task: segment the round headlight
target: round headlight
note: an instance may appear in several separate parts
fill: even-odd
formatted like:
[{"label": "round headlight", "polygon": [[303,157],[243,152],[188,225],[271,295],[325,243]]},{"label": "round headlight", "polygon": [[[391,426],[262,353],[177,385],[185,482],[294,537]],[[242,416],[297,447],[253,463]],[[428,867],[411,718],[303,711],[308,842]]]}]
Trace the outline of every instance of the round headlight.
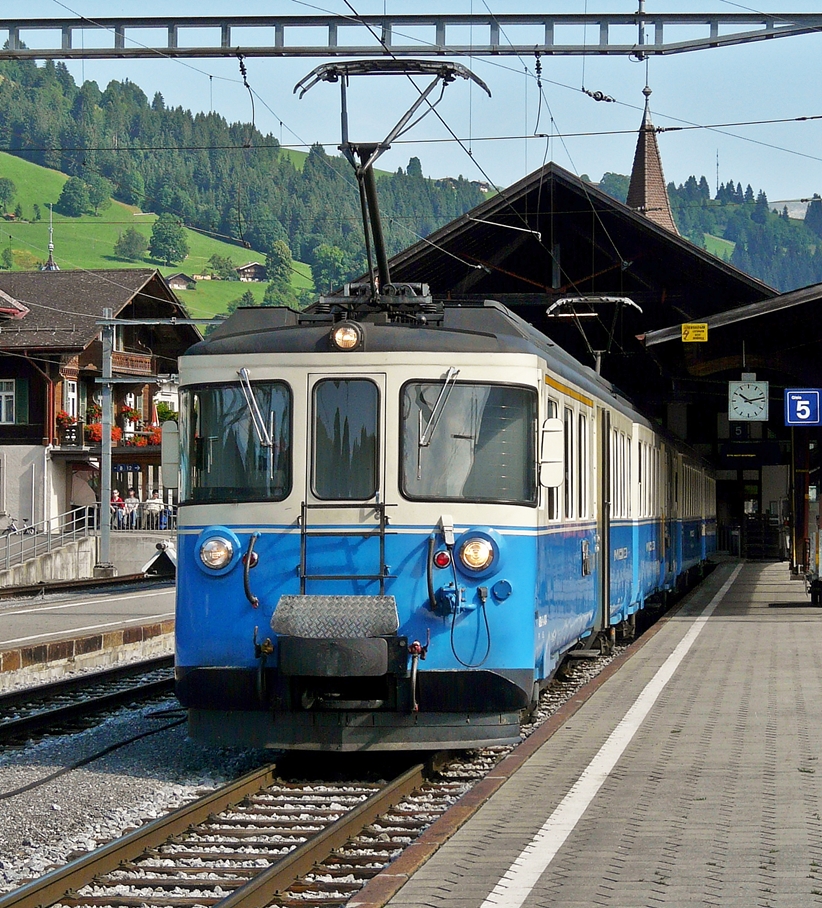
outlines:
[{"label": "round headlight", "polygon": [[466,568],[476,571],[482,571],[489,567],[494,558],[494,548],[490,541],[481,537],[476,537],[468,539],[462,543],[459,553],[461,562]]},{"label": "round headlight", "polygon": [[231,562],[234,552],[232,543],[228,540],[219,536],[212,536],[203,543],[200,549],[200,558],[203,564],[207,567],[216,570],[222,569]]},{"label": "round headlight", "polygon": [[356,323],[350,322],[343,322],[336,326],[331,333],[331,342],[337,349],[349,351],[358,347],[362,340],[362,330]]}]

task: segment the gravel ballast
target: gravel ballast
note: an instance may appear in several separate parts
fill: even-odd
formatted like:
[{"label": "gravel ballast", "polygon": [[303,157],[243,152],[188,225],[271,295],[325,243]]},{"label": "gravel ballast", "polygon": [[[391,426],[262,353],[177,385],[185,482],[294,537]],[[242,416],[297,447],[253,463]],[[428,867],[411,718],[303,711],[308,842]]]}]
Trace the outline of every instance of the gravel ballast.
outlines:
[{"label": "gravel ballast", "polygon": [[[182,717],[176,699],[164,704],[122,711],[96,728],[79,733],[46,738],[28,746],[5,751],[0,758],[0,892],[8,891],[83,852],[88,851],[149,819],[154,818],[272,759],[273,754],[262,751],[239,751],[203,747],[188,739],[184,723],[159,731]],[[43,784],[15,794],[9,794],[143,732],[157,731]]]},{"label": "gravel ballast", "polygon": [[[50,737],[17,749],[9,748],[0,759],[0,892],[8,891],[118,836],[276,758],[276,752],[261,750],[242,751],[202,746],[188,739],[182,711],[174,697],[164,703],[120,711],[97,727],[80,733]],[[613,658],[609,657],[578,665],[568,681],[552,683],[542,694],[537,714],[523,726],[522,737],[526,737]],[[50,780],[43,781],[67,767],[145,733],[149,734]],[[508,748],[500,748],[493,762]],[[33,788],[17,792],[33,783]]]}]

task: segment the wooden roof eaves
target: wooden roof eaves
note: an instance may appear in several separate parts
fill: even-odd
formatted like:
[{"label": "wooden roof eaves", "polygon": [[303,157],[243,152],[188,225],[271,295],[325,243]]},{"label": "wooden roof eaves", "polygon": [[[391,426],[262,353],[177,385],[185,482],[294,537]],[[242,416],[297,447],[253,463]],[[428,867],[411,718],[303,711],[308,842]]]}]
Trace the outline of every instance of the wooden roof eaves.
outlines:
[{"label": "wooden roof eaves", "polygon": [[[583,181],[553,162],[549,162],[545,167],[528,175],[448,224],[394,256],[389,263],[391,269],[400,268],[425,255],[438,252],[437,246],[446,244],[461,234],[477,229],[476,221],[501,212],[517,201],[542,187],[542,192],[546,191],[546,184],[553,181],[579,195],[583,195],[589,203],[595,202],[603,210],[625,221],[642,233],[651,234],[656,239],[675,246],[683,253],[697,259],[708,267],[724,272],[726,276],[747,286],[765,298],[772,298],[778,293],[775,289],[718,258],[683,238],[656,224],[596,187]],[[450,246],[448,252],[459,257],[459,252]]]},{"label": "wooden roof eaves", "polygon": [[[709,330],[730,326],[762,316],[771,314],[822,299],[822,284],[815,284],[785,293],[769,299],[718,313],[700,320],[708,324]],[[646,347],[681,339],[681,324],[648,332],[643,338]]]},{"label": "wooden roof eaves", "polygon": [[[153,284],[147,295],[156,300],[170,304],[179,314],[181,318],[189,318],[187,310],[166,283],[158,269],[112,269],[120,274],[124,272],[135,276],[140,275],[142,279],[128,286],[112,282],[118,293],[123,292],[128,294],[127,298],[111,301],[112,316],[116,318],[142,293]],[[16,320],[7,326],[8,330],[4,332],[0,329],[0,350],[19,353],[26,351],[33,353],[62,353],[73,354],[80,353],[93,343],[99,334],[100,329],[95,320],[89,319],[87,323],[78,324],[73,333],[72,342],[46,344],[35,342],[30,345],[3,345],[3,334],[19,337],[19,333],[13,329],[25,322]],[[50,326],[37,324],[32,328],[32,334],[45,333],[51,330]],[[191,342],[201,339],[195,327],[181,325],[179,329],[189,329],[192,334]],[[102,318],[102,313],[95,313],[91,316]],[[99,269],[102,276],[107,270]],[[61,272],[63,276],[73,272]],[[95,273],[87,271],[83,274]]]}]

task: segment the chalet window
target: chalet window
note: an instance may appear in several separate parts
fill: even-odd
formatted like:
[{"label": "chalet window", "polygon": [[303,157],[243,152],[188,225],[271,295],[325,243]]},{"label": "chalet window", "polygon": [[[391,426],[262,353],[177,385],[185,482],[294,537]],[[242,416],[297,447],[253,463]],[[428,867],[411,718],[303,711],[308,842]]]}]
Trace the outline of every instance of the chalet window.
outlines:
[{"label": "chalet window", "polygon": [[15,424],[15,380],[0,380],[0,424]]},{"label": "chalet window", "polygon": [[78,414],[78,383],[75,381],[66,380],[64,384],[64,409],[69,415],[76,418]]}]

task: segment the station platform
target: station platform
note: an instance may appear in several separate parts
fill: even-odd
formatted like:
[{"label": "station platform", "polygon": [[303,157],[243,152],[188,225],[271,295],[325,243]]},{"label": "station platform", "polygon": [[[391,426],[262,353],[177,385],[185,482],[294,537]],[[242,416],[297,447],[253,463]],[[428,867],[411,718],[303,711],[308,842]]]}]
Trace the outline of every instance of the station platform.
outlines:
[{"label": "station platform", "polygon": [[110,666],[127,660],[165,655],[173,653],[174,609],[174,585],[167,583],[137,589],[124,587],[45,595],[41,598],[0,602],[0,691],[21,686],[55,680],[72,671]]},{"label": "station platform", "polygon": [[389,904],[393,908],[499,908],[688,906],[692,905],[804,907],[822,903],[822,611],[811,606],[803,583],[790,579],[787,564],[724,562],[671,614],[614,661],[603,673],[498,765],[491,775],[461,800],[449,820],[443,818],[349,902],[350,908]]}]

